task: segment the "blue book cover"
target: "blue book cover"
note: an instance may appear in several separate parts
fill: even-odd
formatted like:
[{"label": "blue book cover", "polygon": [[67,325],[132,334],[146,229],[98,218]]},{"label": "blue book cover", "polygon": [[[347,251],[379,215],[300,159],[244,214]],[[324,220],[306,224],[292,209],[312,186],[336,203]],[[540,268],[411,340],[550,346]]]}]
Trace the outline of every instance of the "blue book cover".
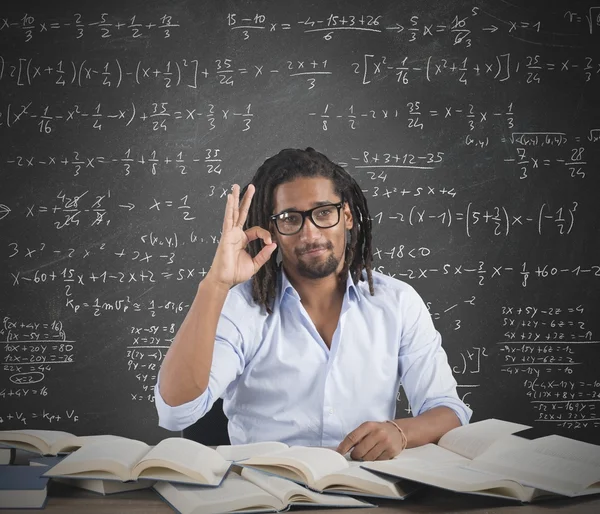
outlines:
[{"label": "blue book cover", "polygon": [[29,458],[29,466],[39,466],[52,467],[59,463],[65,456],[43,456],[41,457]]},{"label": "blue book cover", "polygon": [[46,502],[48,478],[42,476],[43,472],[47,469],[45,466],[30,466],[6,465],[0,467],[0,509],[15,508],[43,508]]}]

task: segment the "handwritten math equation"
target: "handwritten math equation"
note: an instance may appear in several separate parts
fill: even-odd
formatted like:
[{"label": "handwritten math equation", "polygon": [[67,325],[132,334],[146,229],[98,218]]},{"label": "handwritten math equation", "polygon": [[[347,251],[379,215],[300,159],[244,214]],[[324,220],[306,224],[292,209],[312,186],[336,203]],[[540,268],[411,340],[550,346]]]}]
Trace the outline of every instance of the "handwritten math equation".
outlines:
[{"label": "handwritten math equation", "polygon": [[93,20],[79,13],[73,13],[71,17],[64,19],[53,19],[43,18],[26,13],[19,17],[4,16],[0,10],[0,38],[5,33],[9,35],[20,34],[25,43],[44,36],[56,34],[75,39],[108,39],[114,37],[129,37],[134,40],[140,38],[144,39],[156,35],[164,39],[171,37],[172,32],[176,31],[181,25],[170,15],[166,14],[154,19],[134,15],[127,19],[123,18],[116,18],[108,13],[101,13]]},{"label": "handwritten math equation", "polygon": [[[373,124],[380,125],[379,120],[384,120],[385,124],[399,119],[409,129],[421,131],[433,120],[438,123],[452,123],[456,121],[462,122],[462,126],[468,132],[484,128],[489,123],[500,123],[510,128],[514,127],[514,120],[513,103],[508,104],[506,112],[499,110],[491,112],[484,110],[472,104],[450,106],[446,105],[433,109],[429,108],[420,100],[413,100],[401,105],[390,105],[386,108],[380,107],[376,109],[359,109],[353,104],[347,106],[337,106],[331,103],[326,103],[320,112],[314,111],[307,112],[309,117],[320,118],[320,127],[322,131],[327,131],[338,126],[340,121],[345,121],[347,128],[354,130],[367,127]],[[440,162],[433,157],[428,164]],[[365,152],[366,156],[364,158],[368,163],[369,152]],[[377,158],[376,154],[369,157],[372,159]],[[488,146],[479,143],[478,146]]]},{"label": "handwritten math equation", "polygon": [[[596,412],[596,404],[600,399],[600,382],[588,383],[577,378],[579,368],[587,365],[600,343],[589,326],[585,314],[590,310],[584,305],[552,305],[546,306],[517,304],[513,305],[503,305],[500,310],[501,328],[505,330],[505,340],[497,343],[498,365],[501,371],[514,379],[528,401],[533,412],[535,422],[556,423],[565,428],[579,429],[591,426],[600,426],[600,418]],[[533,340],[528,334],[534,334]]]},{"label": "handwritten math equation", "polygon": [[583,83],[593,83],[600,79],[600,62],[597,58],[586,55],[571,57],[562,61],[554,61],[539,54],[526,55],[520,59],[509,52],[478,61],[466,56],[461,61],[430,55],[425,58],[414,59],[409,55],[388,57],[365,53],[361,61],[352,63],[354,74],[361,77],[363,85],[367,86],[375,82],[390,81],[405,86],[415,83],[438,81],[443,82],[450,80],[467,87],[474,81],[484,79],[499,82],[514,81],[531,86],[562,80],[566,74],[570,79],[573,75]]},{"label": "handwritten math equation", "polygon": [[22,57],[13,61],[0,55],[0,82],[5,81],[20,87],[27,86],[49,88],[56,86],[94,89],[98,87],[116,89],[126,86],[136,86],[153,88],[162,87],[166,89],[181,87],[195,89],[201,88],[207,85],[233,87],[243,79],[264,80],[283,80],[280,78],[306,81],[308,90],[314,89],[320,76],[327,76],[333,73],[330,59],[317,59],[313,57],[297,57],[282,64],[268,65],[263,62],[238,64],[232,57],[218,58],[206,63],[197,58],[188,58],[164,61],[159,64],[140,60],[133,64],[117,59],[96,63],[89,59],[79,61],[63,59],[52,63],[39,61],[31,57]]},{"label": "handwritten math equation", "polygon": [[[229,12],[226,17],[227,27],[233,32],[237,32],[241,41],[249,41],[252,36],[297,30],[307,34],[320,37],[325,41],[330,41],[334,38],[354,32],[368,33],[374,36],[392,34],[399,42],[406,43],[422,42],[424,40],[433,40],[444,37],[446,43],[467,48],[500,30],[501,34],[519,34],[523,31],[530,33],[539,33],[542,26],[540,20],[512,20],[496,25],[490,22],[473,26],[476,20],[486,17],[484,13],[476,6],[469,10],[448,16],[443,22],[424,19],[417,14],[401,20],[393,19],[375,11],[349,12],[331,12],[322,16],[309,15],[295,20],[291,19],[281,22],[261,12]],[[576,15],[570,18],[570,23],[582,23]],[[591,24],[589,28],[590,32],[595,24]]]},{"label": "handwritten math equation", "polygon": [[[118,165],[117,169],[123,176],[136,175],[142,171],[154,175],[165,173],[175,173],[182,175],[198,171],[198,166],[202,166],[202,170],[207,174],[221,175],[223,171],[223,154],[220,148],[206,148],[201,152],[188,156],[188,152],[180,151],[176,153],[166,154],[153,150],[146,153],[134,152],[129,148],[118,157],[90,155],[83,152],[75,151],[68,154],[40,156],[32,155],[17,155],[6,159],[6,164],[20,168],[32,168],[36,169],[48,167],[77,176],[86,173],[95,173],[98,168],[104,165]],[[214,189],[207,194],[215,194]]]},{"label": "handwritten math equation", "polygon": [[168,325],[130,326],[132,339],[126,347],[126,364],[128,374],[134,376],[137,386],[130,393],[130,401],[154,401],[154,395],[153,391],[157,378],[158,369],[173,339],[176,329],[175,324]]},{"label": "handwritten math equation", "polygon": [[[122,269],[116,266],[111,269],[97,269],[90,271],[64,267],[54,269],[47,267],[24,271],[9,271],[11,287],[38,287],[50,284],[64,284],[64,305],[76,312],[83,308],[93,309],[95,317],[101,315],[102,311],[129,309],[129,297],[105,303],[98,298],[80,303],[75,303],[72,295],[75,288],[107,284],[154,284],[175,281],[197,281],[206,275],[209,267],[176,267],[166,266],[150,269],[150,262],[155,255],[133,251],[133,261],[141,261],[141,267],[129,265]],[[483,261],[471,263],[443,263],[440,267],[432,268],[415,266],[409,268],[404,266],[388,269],[383,265],[374,265],[375,271],[410,282],[432,279],[441,280],[450,278],[479,286],[485,286],[489,283],[493,284],[500,280],[517,281],[524,288],[528,287],[533,279],[540,281],[558,280],[567,281],[588,281],[594,278],[600,278],[600,266],[596,265],[586,268],[582,266],[563,268],[553,267],[546,263],[537,265],[536,269],[530,270],[526,261],[516,268],[497,264],[489,266]],[[182,303],[167,302],[163,308],[180,313]],[[169,262],[175,257],[175,252],[157,256],[162,263]],[[127,252],[115,254],[123,258],[127,258]],[[539,335],[531,333],[529,337],[539,339]],[[139,310],[140,303],[132,304]]]},{"label": "handwritten math equation", "polygon": [[[538,18],[499,20],[489,16],[478,5],[460,12],[448,15],[445,20],[433,20],[417,15],[395,19],[376,11],[348,12],[332,12],[322,15],[302,15],[294,19],[278,20],[263,12],[229,12],[220,20],[228,29],[238,33],[241,41],[248,41],[253,34],[274,34],[298,30],[305,34],[318,36],[324,41],[330,41],[344,33],[361,32],[380,36],[390,34],[404,43],[419,43],[444,38],[444,43],[469,48],[483,40],[501,35],[525,36],[540,41],[547,29]],[[163,38],[170,38],[185,22],[166,13],[153,19],[136,15],[127,18],[117,17],[110,13],[101,12],[93,19],[76,12],[62,19],[41,17],[24,12],[20,15],[0,16],[0,32],[21,34],[27,44],[35,38],[54,33],[64,37],[79,39],[92,37],[106,40],[115,37],[122,37],[124,32],[133,40],[156,34]],[[587,12],[566,10],[555,15],[558,23],[581,32],[592,34],[600,28],[599,7],[590,7]],[[557,36],[568,36],[574,33],[560,34]]]},{"label": "handwritten math equation", "polygon": [[[50,390],[45,383],[48,375],[64,373],[76,360],[77,343],[66,336],[63,322],[59,320],[44,323],[37,321],[18,319],[5,315],[1,318],[0,331],[0,378],[2,382],[0,389],[0,401],[15,398],[37,398],[42,403],[49,396]],[[45,411],[42,415],[36,416],[49,421],[56,419],[55,415],[49,413]],[[35,419],[30,412],[29,417]],[[22,418],[14,416],[17,420]],[[13,418],[5,417],[9,420]]]},{"label": "handwritten math equation", "polygon": [[90,109],[84,108],[77,104],[64,108],[49,105],[37,106],[32,101],[17,107],[10,104],[0,108],[0,129],[4,126],[11,128],[28,121],[35,126],[40,134],[50,134],[58,128],[74,127],[85,123],[86,127],[101,131],[103,127],[114,128],[115,124],[121,128],[131,126],[138,129],[140,123],[154,132],[167,130],[170,125],[190,124],[194,129],[198,126],[209,131],[219,128],[221,124],[236,124],[242,132],[250,130],[253,115],[250,104],[245,105],[241,110],[228,106],[224,109],[210,103],[202,107],[188,106],[184,108],[173,107],[167,102],[154,102],[144,107],[131,102],[121,108],[103,108],[101,101]]},{"label": "handwritten math equation", "polygon": [[526,379],[521,384],[534,412],[537,417],[536,422],[553,423],[557,426],[575,430],[600,426],[600,417],[596,409],[597,404],[600,400],[600,382],[596,381],[587,382],[575,379],[541,379],[537,377],[533,379]]},{"label": "handwritten math equation", "polygon": [[80,421],[81,416],[75,409],[53,410],[42,408],[40,410],[34,411],[23,410],[3,412],[0,416],[0,427],[5,423],[13,425],[15,420],[20,428],[36,428],[43,425],[51,425],[62,421],[70,424]]},{"label": "handwritten math equation", "polygon": [[[403,209],[393,213],[380,211],[373,216],[373,220],[377,225],[381,225],[384,219],[391,220],[383,224],[391,224],[395,226],[417,226],[432,223],[438,223],[447,228],[457,225],[465,230],[466,235],[470,237],[479,228],[486,227],[496,236],[507,236],[516,228],[531,226],[535,232],[540,236],[547,231],[553,229],[554,234],[565,235],[570,234],[575,223],[575,216],[578,206],[577,201],[557,208],[544,203],[536,209],[532,215],[509,212],[505,206],[493,206],[482,208],[470,201],[463,210],[453,212],[450,208],[433,211],[407,202],[407,205],[402,204]],[[381,195],[389,198],[393,195],[411,194],[404,189],[375,187],[371,196],[375,197]],[[404,258],[404,245],[400,245],[396,253],[396,248],[383,253],[391,258]],[[431,252],[428,248],[421,248],[421,256],[428,256]],[[414,258],[418,256],[418,252],[415,250],[407,256]],[[382,253],[376,253],[380,259]]]},{"label": "handwritten math equation", "polygon": [[465,56],[461,61],[430,55],[426,57],[364,55],[360,61],[349,63],[336,63],[330,58],[297,56],[282,63],[240,62],[226,56],[208,61],[204,61],[195,56],[156,63],[139,60],[132,64],[116,58],[110,61],[95,62],[91,59],[74,60],[64,59],[53,62],[40,61],[32,57],[20,57],[16,60],[0,56],[0,84],[4,81],[20,87],[103,88],[116,89],[127,86],[197,89],[206,85],[234,88],[248,81],[302,81],[308,90],[313,90],[322,82],[326,84],[350,76],[358,85],[369,88],[384,81],[404,86],[419,84],[423,81],[445,83],[452,82],[467,86],[485,79],[495,82],[515,82],[533,86],[574,78],[585,84],[594,85],[600,78],[600,59],[586,54],[556,62],[537,53],[522,58],[506,53],[480,61]]}]

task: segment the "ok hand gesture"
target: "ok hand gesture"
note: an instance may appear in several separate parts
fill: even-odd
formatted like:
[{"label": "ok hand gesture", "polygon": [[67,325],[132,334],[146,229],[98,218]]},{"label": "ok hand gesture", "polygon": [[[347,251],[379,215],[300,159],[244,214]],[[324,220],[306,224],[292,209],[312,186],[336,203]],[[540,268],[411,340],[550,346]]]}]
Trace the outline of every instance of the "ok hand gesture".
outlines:
[{"label": "ok hand gesture", "polygon": [[[227,195],[227,200],[221,238],[209,273],[213,280],[228,287],[234,286],[251,278],[269,259],[277,244],[272,242],[271,233],[266,229],[256,226],[243,230],[255,190],[254,185],[250,184],[241,202],[239,202],[240,186],[234,183],[232,193]],[[248,242],[261,238],[265,245],[259,253],[253,259],[246,249]]]}]

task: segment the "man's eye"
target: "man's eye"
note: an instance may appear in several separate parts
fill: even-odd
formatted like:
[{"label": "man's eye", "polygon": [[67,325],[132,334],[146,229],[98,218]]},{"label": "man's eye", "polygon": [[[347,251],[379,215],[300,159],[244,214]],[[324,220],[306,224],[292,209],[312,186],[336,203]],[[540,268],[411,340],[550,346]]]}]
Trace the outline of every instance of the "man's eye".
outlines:
[{"label": "man's eye", "polygon": [[318,211],[317,215],[323,217],[329,216],[331,214],[331,210],[330,209],[326,209],[324,210]]}]

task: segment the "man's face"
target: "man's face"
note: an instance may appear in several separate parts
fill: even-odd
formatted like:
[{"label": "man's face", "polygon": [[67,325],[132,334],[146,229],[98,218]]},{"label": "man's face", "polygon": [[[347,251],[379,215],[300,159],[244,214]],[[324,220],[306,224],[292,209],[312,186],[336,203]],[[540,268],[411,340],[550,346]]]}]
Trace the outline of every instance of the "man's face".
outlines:
[{"label": "man's face", "polygon": [[[292,235],[281,235],[273,224],[270,229],[282,255],[282,263],[287,272],[295,273],[306,278],[314,279],[323,278],[339,271],[343,268],[345,249],[345,232],[353,226],[352,216],[348,205],[344,204],[340,213],[340,220],[338,224],[329,228],[320,228],[314,225],[309,217],[306,218],[300,232]],[[312,177],[310,178],[300,178],[278,185],[274,192],[274,214],[278,214],[288,210],[304,211],[320,205],[340,203],[341,199],[334,191],[333,182],[329,179],[322,177]]]}]

